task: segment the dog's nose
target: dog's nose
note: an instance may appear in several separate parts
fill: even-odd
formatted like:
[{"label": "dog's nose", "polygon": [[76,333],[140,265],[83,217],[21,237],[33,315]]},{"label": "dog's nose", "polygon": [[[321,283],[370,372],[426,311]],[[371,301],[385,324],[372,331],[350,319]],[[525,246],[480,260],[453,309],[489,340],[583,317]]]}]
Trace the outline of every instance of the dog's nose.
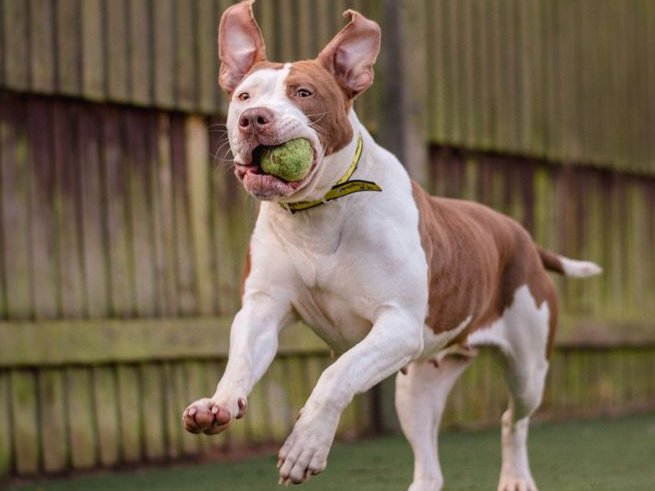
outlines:
[{"label": "dog's nose", "polygon": [[239,128],[242,132],[249,133],[263,131],[269,128],[274,120],[274,113],[269,109],[261,107],[257,107],[255,108],[250,108],[243,111],[239,119]]}]

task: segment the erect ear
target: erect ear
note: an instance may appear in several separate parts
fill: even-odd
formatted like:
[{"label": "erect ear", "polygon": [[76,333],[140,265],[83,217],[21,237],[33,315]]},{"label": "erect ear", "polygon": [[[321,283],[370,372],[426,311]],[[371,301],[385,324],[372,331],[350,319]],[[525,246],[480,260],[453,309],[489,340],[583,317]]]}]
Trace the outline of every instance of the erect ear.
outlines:
[{"label": "erect ear", "polygon": [[339,32],[333,38],[318,55],[317,61],[334,75],[338,82],[349,94],[352,98],[364,91],[372,84],[374,77],[373,67],[380,49],[381,37],[380,29],[377,23],[368,19],[354,10],[346,10],[343,17],[350,18],[350,22]]},{"label": "erect ear", "polygon": [[222,15],[219,27],[218,40],[219,58],[221,62],[219,76],[219,85],[227,92],[233,91],[253,65],[266,59],[265,47],[261,32],[254,18],[252,7],[254,0],[246,0],[229,7]]}]

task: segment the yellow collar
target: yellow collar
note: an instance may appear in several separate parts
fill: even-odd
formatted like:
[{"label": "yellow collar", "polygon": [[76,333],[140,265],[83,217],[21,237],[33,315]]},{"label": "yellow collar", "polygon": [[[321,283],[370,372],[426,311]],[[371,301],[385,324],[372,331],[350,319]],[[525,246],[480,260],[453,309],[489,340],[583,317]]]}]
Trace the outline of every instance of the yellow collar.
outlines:
[{"label": "yellow collar", "polygon": [[285,209],[292,213],[305,210],[319,206],[329,201],[335,200],[353,193],[365,191],[374,191],[379,192],[383,190],[379,185],[371,181],[361,180],[349,180],[356,170],[362,154],[363,140],[360,132],[358,136],[357,145],[352,163],[345,173],[330,190],[326,193],[322,199],[287,203],[280,202],[279,204]]}]

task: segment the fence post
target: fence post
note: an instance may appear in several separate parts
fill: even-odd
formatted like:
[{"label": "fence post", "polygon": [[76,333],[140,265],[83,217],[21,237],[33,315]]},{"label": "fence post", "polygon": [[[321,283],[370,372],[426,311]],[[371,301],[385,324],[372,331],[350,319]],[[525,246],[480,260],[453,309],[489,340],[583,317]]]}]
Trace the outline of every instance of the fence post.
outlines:
[{"label": "fence post", "polygon": [[383,56],[381,60],[383,75],[382,99],[386,105],[381,117],[380,139],[383,145],[398,157],[413,178],[423,185],[427,184],[428,170],[427,92],[426,17],[426,0],[408,0],[401,2],[394,0],[383,0],[383,22],[382,45]]}]

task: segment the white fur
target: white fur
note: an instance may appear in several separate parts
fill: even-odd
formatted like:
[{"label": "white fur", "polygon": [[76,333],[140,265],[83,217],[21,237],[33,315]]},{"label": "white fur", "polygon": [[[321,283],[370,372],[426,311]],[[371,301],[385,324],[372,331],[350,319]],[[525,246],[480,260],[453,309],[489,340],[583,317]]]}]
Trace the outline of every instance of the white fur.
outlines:
[{"label": "white fur", "polygon": [[[229,361],[213,397],[195,402],[185,411],[185,419],[211,407],[223,407],[233,419],[240,415],[239,399],[245,399],[276,355],[278,333],[296,317],[300,317],[341,356],[321,376],[279,455],[281,483],[301,482],[324,469],[341,412],[354,397],[410,363],[408,379],[399,378],[396,405],[418,461],[412,491],[438,491],[443,481],[436,456],[436,434],[446,395],[471,358],[450,357],[437,370],[432,363],[412,360],[432,358],[471,323],[471,316],[455,330],[437,335],[425,326],[428,300],[427,264],[419,233],[419,216],[408,175],[395,156],[376,144],[352,110],[348,116],[356,137],[340,151],[321,159],[306,184],[290,200],[320,199],[352,163],[358,133],[363,137],[363,150],[355,178],[375,181],[384,191],[357,193],[293,215],[274,202],[263,202],[250,245],[251,271],[245,283],[242,308],[235,318],[231,331]],[[521,422],[536,405],[547,364],[545,360],[549,308],[535,305],[527,287],[517,290],[513,304],[492,327],[476,332],[470,339],[472,346],[491,344],[499,347],[514,362],[528,366],[507,373],[514,396],[507,437],[503,437],[503,477],[530,480]],[[289,71],[288,65],[281,70],[257,70],[235,89],[227,124],[231,145],[236,159],[247,158],[236,124],[242,111],[256,104],[276,112],[284,138],[303,136],[320,145],[305,115],[287,99],[284,81]],[[246,102],[237,98],[243,90],[251,96]]]},{"label": "white fur", "polygon": [[505,373],[510,391],[510,407],[502,417],[502,465],[498,491],[514,491],[518,490],[537,491],[529,466],[527,444],[529,418],[539,405],[541,401],[548,365],[546,350],[548,342],[550,313],[546,301],[538,306],[527,286],[522,286],[515,292],[513,302],[500,319],[493,323],[489,328],[476,331],[468,339],[470,345],[475,347],[493,346],[499,349],[507,361]]},{"label": "white fur", "polygon": [[602,268],[598,265],[589,261],[583,261],[570,259],[563,256],[558,256],[564,270],[566,276],[578,278],[584,278],[596,275],[602,273]]}]

